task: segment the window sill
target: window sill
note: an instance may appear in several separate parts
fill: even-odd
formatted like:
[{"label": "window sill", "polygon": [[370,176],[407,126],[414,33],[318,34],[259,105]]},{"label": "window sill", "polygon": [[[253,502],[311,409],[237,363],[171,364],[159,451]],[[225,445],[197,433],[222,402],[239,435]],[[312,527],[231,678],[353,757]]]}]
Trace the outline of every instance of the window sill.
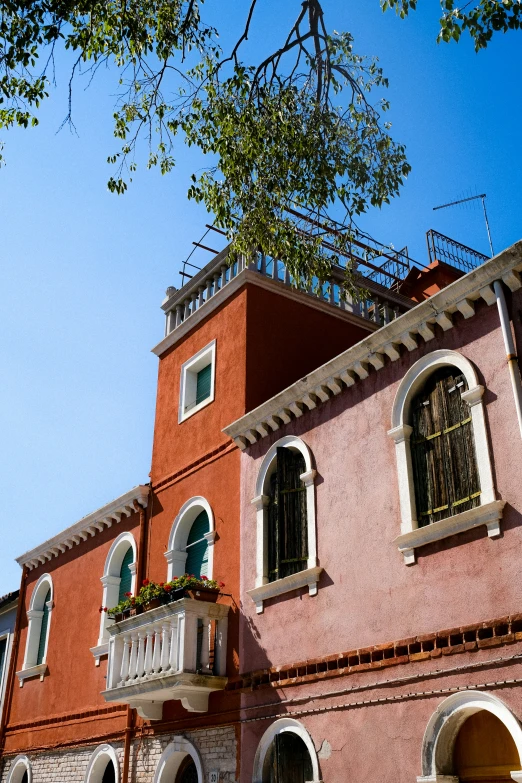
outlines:
[{"label": "window sill", "polygon": [[497,500],[433,523],[424,527],[414,529],[397,537],[394,541],[403,555],[406,565],[413,565],[415,561],[415,549],[430,543],[452,536],[456,534],[486,524],[489,537],[496,537],[500,535],[500,521],[505,501]]},{"label": "window sill", "polygon": [[214,401],[214,394],[212,393],[211,395],[192,407],[183,411],[183,412],[180,411],[178,423],[180,424],[185,421],[198,412]]},{"label": "window sill", "polygon": [[91,648],[90,647],[90,651],[93,655],[95,659],[95,664],[97,667],[100,666],[100,661],[101,657],[108,656],[109,648],[109,643],[108,641]]},{"label": "window sill", "polygon": [[25,680],[37,677],[40,677],[40,680],[43,681],[44,677],[48,672],[48,667],[46,663],[41,664],[37,665],[23,669],[15,673],[19,680],[20,687],[23,687]]},{"label": "window sill", "polygon": [[299,572],[278,580],[260,586],[247,591],[247,593],[252,599],[256,605],[256,612],[259,614],[263,612],[263,601],[286,593],[300,588],[308,586],[310,595],[316,595],[318,583],[323,567],[317,566]]}]

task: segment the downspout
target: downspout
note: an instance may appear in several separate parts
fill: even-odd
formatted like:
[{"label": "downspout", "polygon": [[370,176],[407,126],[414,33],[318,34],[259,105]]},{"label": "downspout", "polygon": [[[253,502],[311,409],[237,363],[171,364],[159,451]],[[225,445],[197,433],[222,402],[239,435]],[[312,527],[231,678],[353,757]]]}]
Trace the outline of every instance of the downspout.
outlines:
[{"label": "downspout", "polygon": [[497,280],[493,284],[504,342],[508,367],[510,375],[518,421],[520,432],[522,437],[522,386],[519,366],[512,332],[504,293],[501,281]]},{"label": "downspout", "polygon": [[[136,573],[136,582],[138,591],[145,576],[146,559],[145,544],[147,537],[147,510],[135,502],[134,507],[139,513],[139,536],[138,553]],[[134,709],[129,706],[127,708],[127,719],[125,731],[122,776],[122,783],[128,783],[129,775],[131,743],[135,730],[135,720],[136,714]],[[148,507],[151,506],[151,497],[152,493],[150,493]]]},{"label": "downspout", "polygon": [[19,649],[20,629],[23,610],[25,604],[25,600],[27,577],[27,566],[23,566],[17,610],[13,635],[13,645],[11,651],[9,667],[0,722],[0,757],[4,749],[5,735],[6,728],[10,717],[11,705],[15,679],[16,665]]}]

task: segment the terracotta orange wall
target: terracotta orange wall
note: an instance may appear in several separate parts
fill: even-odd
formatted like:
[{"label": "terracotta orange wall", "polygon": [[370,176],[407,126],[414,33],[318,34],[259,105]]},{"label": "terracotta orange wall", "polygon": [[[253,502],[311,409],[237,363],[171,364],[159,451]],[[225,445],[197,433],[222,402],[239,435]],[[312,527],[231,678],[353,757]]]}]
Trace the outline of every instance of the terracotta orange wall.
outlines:
[{"label": "terracotta orange wall", "polygon": [[[103,659],[97,668],[90,648],[98,643],[100,617],[99,610],[102,600],[102,585],[100,581],[109,549],[114,539],[123,531],[131,531],[138,544],[139,534],[139,514],[135,513],[70,550],[29,572],[16,668],[17,672],[22,668],[27,638],[28,622],[26,612],[29,607],[34,586],[42,574],[49,573],[53,579],[54,602],[51,618],[47,656],[49,672],[41,682],[39,678],[27,679],[21,689],[16,679],[9,724],[28,723],[61,715],[82,713],[87,710],[108,707],[100,693],[105,687],[107,659]],[[85,732],[93,731],[93,725],[78,729],[59,724],[53,727],[36,729],[31,741],[37,745],[54,743],[64,738],[87,736]],[[17,738],[7,734],[7,750]],[[31,742],[26,732],[15,741]],[[113,725],[115,718],[107,715],[107,725]]]},{"label": "terracotta orange wall", "polygon": [[314,308],[304,301],[284,297],[277,293],[254,285],[249,285],[247,305],[247,357],[246,376],[247,380],[246,411],[251,410],[333,357],[337,355],[369,334],[369,330]]}]

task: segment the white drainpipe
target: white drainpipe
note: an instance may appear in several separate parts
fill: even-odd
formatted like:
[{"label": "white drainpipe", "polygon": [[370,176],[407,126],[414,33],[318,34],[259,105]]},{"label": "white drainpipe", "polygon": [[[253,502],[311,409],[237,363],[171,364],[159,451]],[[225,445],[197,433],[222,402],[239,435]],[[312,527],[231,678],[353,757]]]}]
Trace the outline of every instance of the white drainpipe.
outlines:
[{"label": "white drainpipe", "polygon": [[503,289],[501,281],[494,281],[493,286],[495,292],[500,321],[507,358],[508,367],[511,378],[515,404],[520,431],[522,437],[522,387],[519,366],[512,333]]}]

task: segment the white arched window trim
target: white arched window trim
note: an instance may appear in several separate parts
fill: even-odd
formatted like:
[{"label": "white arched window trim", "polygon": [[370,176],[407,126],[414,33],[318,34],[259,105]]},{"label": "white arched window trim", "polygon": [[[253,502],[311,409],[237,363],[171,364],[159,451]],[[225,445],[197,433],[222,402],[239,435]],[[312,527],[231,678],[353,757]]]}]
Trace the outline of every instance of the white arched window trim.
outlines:
[{"label": "white arched window trim", "polygon": [[[27,611],[28,627],[24,659],[22,670],[16,673],[22,688],[26,679],[39,676],[42,682],[48,669],[47,660],[48,643],[51,629],[52,613],[54,602],[54,592],[52,579],[50,575],[46,573],[39,578],[33,589],[29,606]],[[43,661],[40,665],[37,661],[45,599],[50,589],[51,596],[47,604],[48,611],[49,609]]]},{"label": "white arched window trim", "polygon": [[[429,720],[423,739],[422,752],[422,775],[417,778],[417,783],[458,783],[458,777],[453,776],[453,755],[454,745],[458,732],[465,720],[478,711],[486,710],[496,716],[506,727],[514,740],[520,758],[522,759],[522,729],[516,717],[502,701],[490,693],[472,690],[468,690],[453,694],[443,701]],[[522,783],[522,769],[510,772],[511,778],[518,783]]]},{"label": "white arched window trim", "polygon": [[116,783],[119,783],[120,777],[120,771],[118,757],[114,748],[108,744],[103,744],[98,746],[91,756],[84,779],[84,783],[102,783],[103,775],[109,761],[112,761],[115,771],[115,777]]},{"label": "white arched window trim", "polygon": [[205,534],[208,544],[208,578],[213,579],[213,556],[214,542],[216,534],[215,529],[214,516],[209,502],[203,497],[195,496],[184,503],[174,521],[169,538],[168,549],[165,553],[168,565],[167,581],[185,573],[185,566],[187,557],[186,546],[191,527],[196,518],[202,511],[206,511],[209,522],[209,532]]},{"label": "white arched window trim", "polygon": [[[134,536],[129,532],[122,532],[113,542],[109,550],[105,563],[103,575],[100,579],[103,589],[101,607],[113,608],[118,602],[121,577],[121,568],[124,557],[130,545],[133,551],[133,562],[129,567],[131,574],[131,592],[136,593],[137,548]],[[107,629],[114,621],[107,617],[107,613],[102,611],[100,615],[100,625],[98,642],[96,647],[91,648],[95,661],[96,666],[100,666],[100,658],[108,653],[109,635]]]},{"label": "white arched window trim", "polygon": [[[258,614],[263,612],[263,601],[302,587],[308,587],[310,595],[317,595],[319,577],[323,569],[318,566],[316,530],[315,497],[314,483],[316,475],[310,449],[301,439],[294,436],[285,436],[270,447],[261,464],[256,484],[256,495],[251,502],[255,506],[257,515],[256,538],[256,580],[255,587],[247,592],[255,603]],[[307,569],[269,583],[268,576],[268,525],[269,483],[275,464],[277,449],[283,447],[301,452],[305,462],[305,471],[300,477],[306,488],[308,547]]]},{"label": "white arched window trim", "polygon": [[27,779],[28,783],[32,783],[33,777],[31,764],[26,755],[20,755],[14,758],[9,775],[7,779],[7,783],[21,783],[21,782],[26,771],[27,773]]},{"label": "white arched window trim", "polygon": [[182,737],[176,737],[165,749],[159,760],[154,776],[153,783],[170,783],[176,779],[176,775],[183,761],[188,754],[191,757],[196,767],[198,778],[198,783],[203,783],[204,779],[202,761],[197,749],[186,739]]},{"label": "white arched window trim", "polygon": [[289,732],[293,733],[300,737],[306,746],[309,753],[312,765],[313,777],[309,783],[321,783],[319,765],[318,759],[314,744],[308,732],[300,722],[294,719],[288,718],[282,718],[274,722],[266,731],[263,735],[259,743],[254,760],[253,783],[263,783],[263,769],[268,751],[274,740],[276,735]]},{"label": "white arched window trim", "polygon": [[[406,564],[411,565],[415,563],[415,548],[485,524],[490,537],[500,536],[500,521],[505,501],[496,500],[482,398],[485,387],[480,385],[473,365],[466,357],[455,351],[443,349],[435,351],[419,359],[408,371],[400,383],[394,401],[392,415],[392,427],[387,433],[395,442],[398,475],[401,521],[401,533],[395,540]],[[410,444],[412,428],[409,423],[411,402],[432,373],[445,366],[456,366],[466,378],[468,389],[461,395],[470,407],[481,492],[479,506],[433,523],[424,527],[418,528]]]}]

